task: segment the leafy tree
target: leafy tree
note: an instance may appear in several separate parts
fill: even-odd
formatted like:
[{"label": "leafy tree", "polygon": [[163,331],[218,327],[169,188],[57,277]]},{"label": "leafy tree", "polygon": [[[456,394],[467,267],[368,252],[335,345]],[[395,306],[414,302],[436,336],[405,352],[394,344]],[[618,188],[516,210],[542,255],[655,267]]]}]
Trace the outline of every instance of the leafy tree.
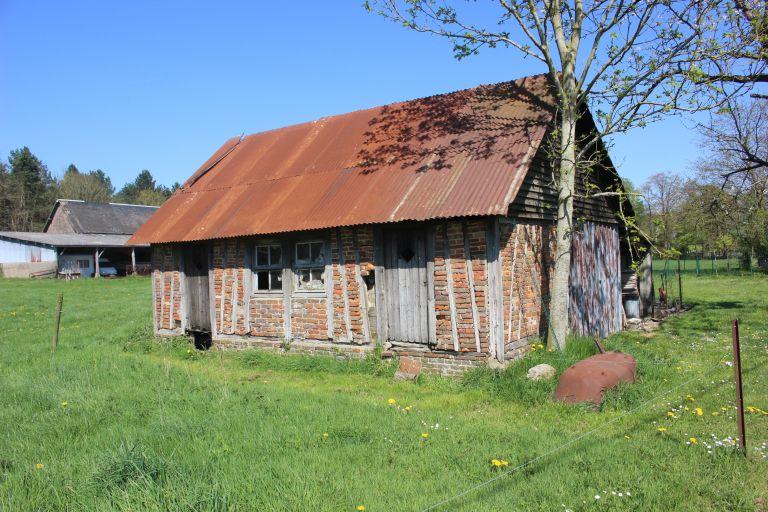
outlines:
[{"label": "leafy tree", "polygon": [[59,185],[59,194],[62,198],[75,199],[98,202],[107,202],[111,200],[114,190],[110,179],[105,172],[100,169],[86,173],[81,173],[74,164],[70,164],[65,172],[63,177]]},{"label": "leafy tree", "polygon": [[11,151],[8,160],[9,172],[5,173],[3,180],[5,182],[2,214],[6,219],[5,223],[8,229],[25,231],[41,229],[48,215],[55,192],[55,183],[46,166],[26,147]]},{"label": "leafy tree", "polygon": [[[564,348],[568,324],[568,296],[575,175],[578,169],[588,173],[593,166],[603,137],[647,124],[671,113],[698,110],[712,105],[724,91],[722,87],[708,88],[700,63],[714,61],[726,50],[717,41],[727,20],[721,16],[728,8],[714,1],[634,0],[597,0],[585,3],[581,0],[499,0],[490,4],[489,12],[478,15],[477,2],[464,4],[458,1],[416,0],[368,0],[365,7],[411,30],[445,37],[452,42],[455,56],[460,59],[474,55],[484,48],[502,48],[514,50],[521,56],[538,60],[544,68],[557,103],[558,121],[550,142],[558,190],[557,241],[550,310],[549,344]],[[577,139],[577,123],[585,114],[585,106],[591,107],[597,126],[595,133]]]},{"label": "leafy tree", "polygon": [[134,204],[161,205],[173,192],[166,187],[157,185],[155,180],[149,170],[142,170],[137,176],[134,181],[125,185],[114,198],[120,202]]}]

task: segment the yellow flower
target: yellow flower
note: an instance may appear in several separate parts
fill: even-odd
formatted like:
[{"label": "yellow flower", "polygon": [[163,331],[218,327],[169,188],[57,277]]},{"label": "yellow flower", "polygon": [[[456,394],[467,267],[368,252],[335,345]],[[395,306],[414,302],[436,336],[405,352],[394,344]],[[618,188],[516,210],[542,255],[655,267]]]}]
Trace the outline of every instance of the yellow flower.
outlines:
[{"label": "yellow flower", "polygon": [[687,394],[686,399],[690,401],[695,401],[695,398],[690,395],[688,395]]},{"label": "yellow flower", "polygon": [[714,411],[710,414],[713,416],[717,416],[720,414],[718,413],[720,412]]},{"label": "yellow flower", "polygon": [[45,467],[44,466],[42,463],[36,463],[35,465],[35,469],[37,470],[41,470]]},{"label": "yellow flower", "polygon": [[542,349],[544,348],[544,345],[540,343],[537,346],[537,348]]},{"label": "yellow flower", "polygon": [[188,349],[187,350],[187,354],[192,354],[192,352],[193,352],[191,348],[190,348]]},{"label": "yellow flower", "polygon": [[689,442],[693,445],[694,445],[698,444],[698,440],[694,437],[690,437],[692,438],[689,438]]},{"label": "yellow flower", "polygon": [[698,416],[702,416],[703,414],[703,409],[701,407],[697,407],[696,409],[695,407],[695,414]]},{"label": "yellow flower", "polygon": [[323,439],[327,439],[329,436],[330,435],[326,432],[325,431],[322,435]]},{"label": "yellow flower", "polygon": [[389,398],[387,402],[390,405],[394,405],[396,404],[396,400],[393,398]]},{"label": "yellow flower", "polygon": [[356,510],[360,512],[364,512],[366,509],[367,508],[363,505],[358,505],[356,508]]},{"label": "yellow flower", "polygon": [[554,352],[554,349],[552,348],[548,348],[547,351],[550,352]]},{"label": "yellow flower", "polygon": [[61,406],[64,407],[64,408],[68,406],[68,400],[67,402],[66,400],[61,402]]},{"label": "yellow flower", "polygon": [[752,406],[749,406],[746,408],[748,413],[753,413],[760,412],[760,409],[756,407]]},{"label": "yellow flower", "polygon": [[667,428],[665,427],[658,427],[658,432],[663,433],[667,432]]},{"label": "yellow flower", "polygon": [[493,459],[491,462],[492,466],[496,467],[497,468],[505,467],[509,465],[508,461],[501,459]]},{"label": "yellow flower", "polygon": [[628,440],[630,439],[630,436],[629,435],[625,435],[624,438]]},{"label": "yellow flower", "polygon": [[425,432],[421,434],[421,436],[423,439],[427,439],[428,438],[430,434],[427,432]]},{"label": "yellow flower", "polygon": [[531,349],[532,353],[534,351],[536,351],[536,347],[535,345],[531,345],[530,351]]},{"label": "yellow flower", "polygon": [[410,411],[412,407],[410,405],[408,406],[407,406],[404,408],[406,412],[410,412]]},{"label": "yellow flower", "polygon": [[673,413],[675,412],[669,411],[667,412],[667,416],[673,418],[677,418],[677,416]]}]

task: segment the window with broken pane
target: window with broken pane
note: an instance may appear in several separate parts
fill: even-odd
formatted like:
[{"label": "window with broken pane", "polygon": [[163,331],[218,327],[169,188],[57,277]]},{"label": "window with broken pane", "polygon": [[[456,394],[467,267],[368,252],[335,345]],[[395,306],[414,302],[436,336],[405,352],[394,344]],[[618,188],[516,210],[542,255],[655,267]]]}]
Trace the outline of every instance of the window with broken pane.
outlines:
[{"label": "window with broken pane", "polygon": [[280,244],[260,244],[255,246],[253,273],[255,282],[254,287],[255,291],[260,292],[278,291],[282,289],[282,248]]},{"label": "window with broken pane", "polygon": [[324,290],[325,250],[325,243],[321,241],[309,241],[307,242],[296,242],[295,247],[294,270],[296,277],[296,289],[311,291]]}]

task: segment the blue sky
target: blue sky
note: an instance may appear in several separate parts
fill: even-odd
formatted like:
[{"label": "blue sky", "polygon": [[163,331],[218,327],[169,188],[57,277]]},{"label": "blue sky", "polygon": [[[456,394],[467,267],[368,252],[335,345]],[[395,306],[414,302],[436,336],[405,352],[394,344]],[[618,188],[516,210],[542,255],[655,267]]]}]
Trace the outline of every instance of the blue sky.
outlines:
[{"label": "blue sky", "polygon": [[[82,170],[104,169],[118,188],[146,167],[163,185],[185,180],[228,136],[251,133],[381,104],[505,80],[544,71],[539,64],[510,50],[496,49],[462,61],[453,59],[448,41],[411,32],[364,11],[357,0],[324,2],[206,2],[80,2],[0,0],[0,158],[5,159],[11,149],[26,145],[58,176],[72,162]],[[697,138],[690,122],[675,118],[617,138],[611,154],[622,175],[638,184],[653,173],[664,171],[685,172],[697,155]]]}]

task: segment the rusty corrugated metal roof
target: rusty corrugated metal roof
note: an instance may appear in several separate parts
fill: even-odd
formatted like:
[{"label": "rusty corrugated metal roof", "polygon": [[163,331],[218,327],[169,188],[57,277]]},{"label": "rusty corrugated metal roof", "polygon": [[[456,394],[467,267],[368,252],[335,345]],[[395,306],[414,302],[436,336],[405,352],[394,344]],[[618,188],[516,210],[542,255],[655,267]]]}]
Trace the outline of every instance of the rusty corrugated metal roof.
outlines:
[{"label": "rusty corrugated metal roof", "polygon": [[156,243],[200,240],[364,224],[484,215],[504,215],[515,196],[534,155],[554,117],[554,101],[543,74],[514,81],[378,107],[229,140],[136,232],[130,243]]}]

